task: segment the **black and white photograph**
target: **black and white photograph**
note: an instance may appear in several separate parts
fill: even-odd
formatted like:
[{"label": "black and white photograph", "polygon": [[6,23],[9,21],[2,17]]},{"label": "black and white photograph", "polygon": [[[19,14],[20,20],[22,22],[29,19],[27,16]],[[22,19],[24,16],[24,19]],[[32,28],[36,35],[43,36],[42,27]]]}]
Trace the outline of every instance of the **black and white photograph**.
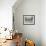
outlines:
[{"label": "black and white photograph", "polygon": [[0,0],[0,46],[46,46],[46,0]]}]

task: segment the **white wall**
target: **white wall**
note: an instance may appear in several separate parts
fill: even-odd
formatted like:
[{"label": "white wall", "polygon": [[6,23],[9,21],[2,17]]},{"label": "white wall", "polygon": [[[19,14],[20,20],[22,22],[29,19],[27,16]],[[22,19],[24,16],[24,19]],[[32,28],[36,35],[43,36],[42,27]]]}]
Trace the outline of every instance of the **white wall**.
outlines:
[{"label": "white wall", "polygon": [[15,0],[0,0],[0,27],[6,27],[10,29],[12,28],[12,8],[13,4],[17,1]]},{"label": "white wall", "polygon": [[46,0],[42,0],[41,3],[41,37],[42,39],[41,38],[42,42],[42,46],[46,46]]},{"label": "white wall", "polygon": [[[22,4],[21,2],[20,4],[17,8],[15,4],[14,6],[15,6],[13,9],[14,14],[15,18],[14,17],[15,21],[15,29],[19,30],[18,31],[18,32],[22,32],[23,33],[25,38],[28,37],[26,38],[31,39],[35,41],[36,45],[37,46],[41,46],[41,23],[40,25],[41,17],[41,13],[40,15],[41,11],[41,1],[39,0],[23,0]],[[35,15],[35,25],[23,25],[23,15]]]}]

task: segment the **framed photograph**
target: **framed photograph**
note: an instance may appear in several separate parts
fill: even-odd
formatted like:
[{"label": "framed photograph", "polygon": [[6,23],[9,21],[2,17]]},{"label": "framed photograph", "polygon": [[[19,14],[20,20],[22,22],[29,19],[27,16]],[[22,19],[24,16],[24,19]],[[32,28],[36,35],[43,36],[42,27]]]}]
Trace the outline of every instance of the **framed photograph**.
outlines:
[{"label": "framed photograph", "polygon": [[35,23],[35,15],[23,15],[23,24],[26,25],[34,25]]}]

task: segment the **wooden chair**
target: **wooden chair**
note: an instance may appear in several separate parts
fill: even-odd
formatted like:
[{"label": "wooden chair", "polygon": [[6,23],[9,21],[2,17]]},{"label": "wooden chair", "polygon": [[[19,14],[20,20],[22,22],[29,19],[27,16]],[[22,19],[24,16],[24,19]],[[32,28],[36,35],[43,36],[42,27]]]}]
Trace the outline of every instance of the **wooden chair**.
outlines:
[{"label": "wooden chair", "polygon": [[15,33],[15,38],[16,46],[21,46],[22,42],[22,33]]}]

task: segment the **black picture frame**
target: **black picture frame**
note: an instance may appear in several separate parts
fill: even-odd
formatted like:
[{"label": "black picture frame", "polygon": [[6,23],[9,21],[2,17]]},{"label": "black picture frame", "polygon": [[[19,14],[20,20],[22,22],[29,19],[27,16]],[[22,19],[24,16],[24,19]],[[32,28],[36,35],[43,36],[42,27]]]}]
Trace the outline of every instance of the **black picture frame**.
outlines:
[{"label": "black picture frame", "polygon": [[35,15],[23,15],[23,25],[35,25]]}]

